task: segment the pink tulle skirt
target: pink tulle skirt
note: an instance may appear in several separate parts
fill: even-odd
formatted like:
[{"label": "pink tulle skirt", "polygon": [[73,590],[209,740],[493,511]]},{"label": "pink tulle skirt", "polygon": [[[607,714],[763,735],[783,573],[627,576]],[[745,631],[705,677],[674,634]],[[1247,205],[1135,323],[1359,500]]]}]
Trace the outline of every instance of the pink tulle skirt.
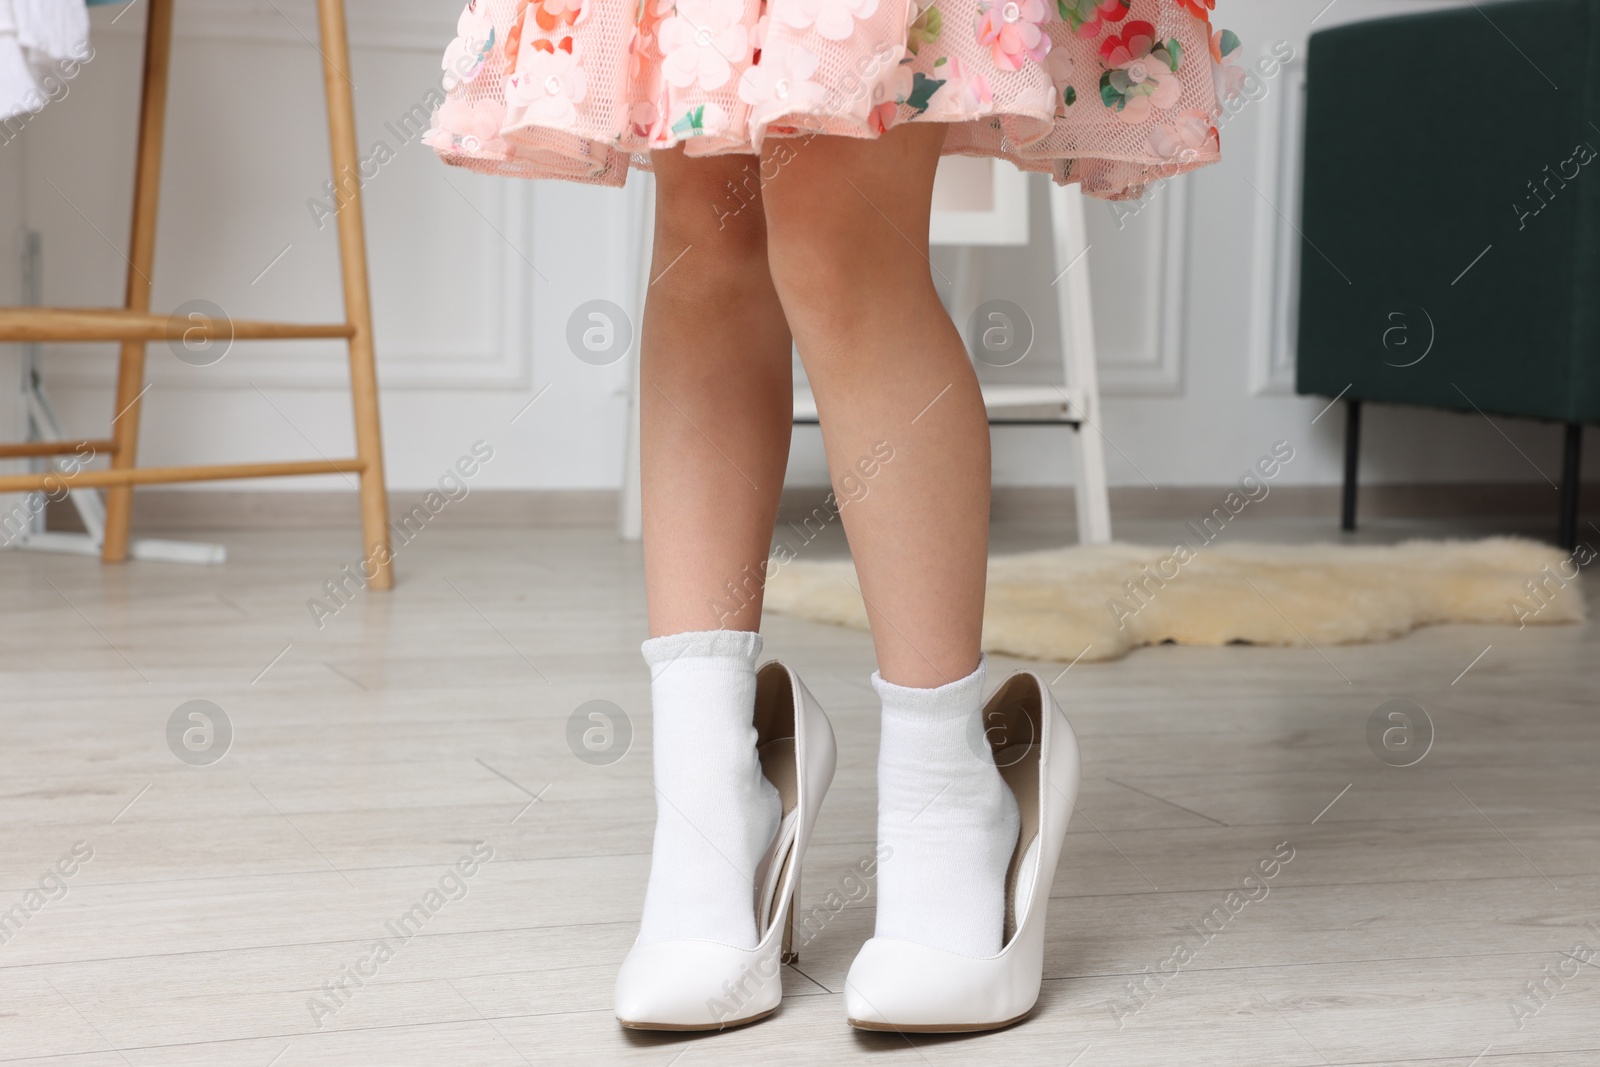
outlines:
[{"label": "pink tulle skirt", "polygon": [[768,138],[823,134],[873,138],[906,121],[947,123],[946,154],[998,157],[1108,200],[1137,196],[1148,183],[1217,160],[1219,103],[1241,77],[1238,38],[1209,22],[1214,0],[809,0],[469,0],[443,60],[445,98],[425,139],[447,162],[491,173],[622,186],[630,165],[648,169],[651,151],[682,145],[687,155],[758,154]]}]

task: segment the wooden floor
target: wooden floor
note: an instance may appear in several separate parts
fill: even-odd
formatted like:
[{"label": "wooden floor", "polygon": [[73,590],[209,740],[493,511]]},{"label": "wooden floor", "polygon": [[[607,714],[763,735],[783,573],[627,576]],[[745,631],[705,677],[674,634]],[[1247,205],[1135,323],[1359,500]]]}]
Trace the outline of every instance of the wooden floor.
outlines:
[{"label": "wooden floor", "polygon": [[[1416,1064],[1553,1067],[1600,1064],[1600,954],[1600,894],[1600,639],[1595,628],[1436,627],[1387,644],[1314,650],[1147,648],[1117,663],[1044,666],[1082,741],[1086,778],[1050,909],[1044,993],[1034,1017],[996,1036],[936,1038],[854,1033],[844,1024],[840,988],[853,953],[872,928],[871,898],[830,911],[847,871],[872,851],[876,725],[865,634],[771,617],[766,647],[796,665],[832,716],[841,741],[840,768],[804,869],[804,909],[820,909],[821,931],[785,975],[787,999],[770,1022],[710,1037],[623,1032],[610,1014],[612,977],[633,936],[647,871],[652,809],[639,553],[604,529],[463,530],[443,518],[400,551],[393,594],[358,593],[319,629],[306,605],[357,551],[351,532],[228,533],[225,567],[102,566],[86,558],[0,554],[0,1064],[272,1066],[442,1064],[920,1064],[1227,1065]],[[1437,736],[1420,765],[1384,765],[1367,745],[1368,716],[1392,698],[1423,705]],[[610,766],[582,762],[568,745],[568,717],[589,700],[612,701],[632,718],[632,749]],[[233,725],[231,750],[208,767],[183,763],[168,745],[167,720],[188,700],[212,700]],[[1300,539],[1329,533],[1329,524],[1260,520],[1249,536]],[[1044,545],[1059,533],[1023,527],[996,531],[1004,547]],[[334,1011],[324,985],[358,967],[368,973]],[[1294,857],[1263,882],[1245,883],[1258,863],[1292,847]],[[432,915],[404,941],[390,927],[419,903]],[[480,843],[494,858],[466,878],[449,874]],[[1377,526],[1370,538],[1447,528]]]}]

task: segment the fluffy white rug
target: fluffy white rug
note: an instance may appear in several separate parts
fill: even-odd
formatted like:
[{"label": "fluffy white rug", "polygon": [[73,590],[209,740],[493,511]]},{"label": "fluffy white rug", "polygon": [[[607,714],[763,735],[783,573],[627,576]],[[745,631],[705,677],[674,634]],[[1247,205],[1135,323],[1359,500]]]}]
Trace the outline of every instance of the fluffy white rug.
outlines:
[{"label": "fluffy white rug", "polygon": [[[1183,551],[1128,544],[1080,546],[991,559],[982,646],[988,651],[1044,660],[1109,660],[1145,644],[1223,645],[1234,642],[1268,645],[1342,644],[1394,638],[1422,625],[1450,622],[1520,625],[1579,622],[1586,616],[1573,560],[1559,549],[1519,538],[1496,538],[1477,541],[1413,541],[1391,546],[1235,544]],[[787,615],[867,629],[867,618],[850,561],[795,561],[779,567],[766,584],[765,607]]]}]

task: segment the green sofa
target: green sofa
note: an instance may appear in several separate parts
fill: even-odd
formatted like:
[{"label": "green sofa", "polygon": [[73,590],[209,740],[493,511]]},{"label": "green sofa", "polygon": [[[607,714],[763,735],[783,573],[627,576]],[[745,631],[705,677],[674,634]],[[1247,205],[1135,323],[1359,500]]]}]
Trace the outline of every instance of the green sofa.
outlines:
[{"label": "green sofa", "polygon": [[[1342,400],[1347,415],[1343,528],[1354,529],[1361,406],[1377,402],[1554,421],[1566,426],[1558,538],[1568,548],[1575,544],[1582,427],[1600,416],[1600,0],[1516,0],[1329,28],[1312,35],[1308,51],[1297,392]],[[1554,466],[1543,456],[1527,458],[1542,470]]]}]

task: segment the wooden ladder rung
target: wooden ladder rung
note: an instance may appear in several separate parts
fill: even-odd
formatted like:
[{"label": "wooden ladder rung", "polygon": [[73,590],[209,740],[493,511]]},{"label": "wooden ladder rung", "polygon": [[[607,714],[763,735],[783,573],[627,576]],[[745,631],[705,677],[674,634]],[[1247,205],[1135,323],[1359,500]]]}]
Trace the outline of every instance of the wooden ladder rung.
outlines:
[{"label": "wooden ladder rung", "polygon": [[104,440],[58,441],[41,441],[22,443],[8,443],[0,444],[0,459],[43,457],[74,454],[87,446],[92,454],[102,454],[113,453],[118,449],[115,440]]},{"label": "wooden ladder rung", "polygon": [[347,323],[303,324],[230,319],[212,320],[195,312],[184,317],[116,308],[62,308],[0,307],[0,342],[55,341],[156,341],[168,339],[196,344],[230,338],[237,340],[346,338],[354,336],[354,327]]},{"label": "wooden ladder rung", "polygon": [[0,476],[0,493],[46,491],[56,492],[63,486],[75,489],[144,484],[155,484],[333,473],[360,473],[367,467],[364,459],[290,461],[224,465],[86,470],[73,475],[60,471]]}]

